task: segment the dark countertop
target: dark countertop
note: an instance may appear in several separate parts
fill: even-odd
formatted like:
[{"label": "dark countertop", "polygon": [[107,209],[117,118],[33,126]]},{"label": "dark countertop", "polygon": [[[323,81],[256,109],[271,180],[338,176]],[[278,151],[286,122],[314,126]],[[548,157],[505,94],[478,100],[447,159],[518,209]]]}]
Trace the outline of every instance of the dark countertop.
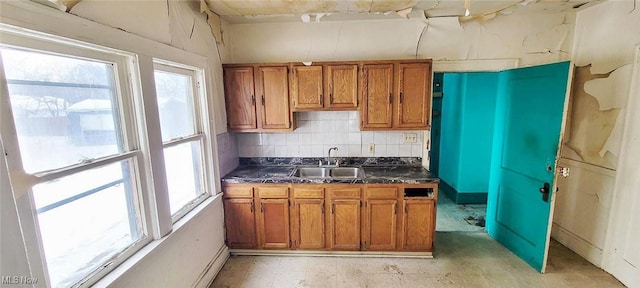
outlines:
[{"label": "dark countertop", "polygon": [[320,178],[303,178],[290,176],[297,166],[290,165],[284,166],[252,165],[250,166],[240,166],[222,178],[222,183],[337,183],[356,184],[379,183],[404,183],[408,184],[427,183],[438,183],[440,179],[430,174],[432,173],[420,166],[394,165],[396,166],[358,166],[364,169],[365,177],[360,179]]}]

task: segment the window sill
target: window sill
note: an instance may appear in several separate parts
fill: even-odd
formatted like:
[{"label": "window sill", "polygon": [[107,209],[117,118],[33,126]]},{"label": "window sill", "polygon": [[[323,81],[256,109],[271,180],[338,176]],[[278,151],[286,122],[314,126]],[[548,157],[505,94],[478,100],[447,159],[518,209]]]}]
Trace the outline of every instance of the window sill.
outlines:
[{"label": "window sill", "polygon": [[199,216],[203,211],[213,205],[217,201],[221,201],[222,193],[220,193],[207,198],[203,201],[192,210],[186,214],[180,219],[173,224],[173,231],[160,239],[154,240],[149,243],[112,271],[96,282],[92,287],[109,287],[129,271],[145,259],[149,255],[171,240],[175,234],[181,230],[186,225],[195,218]]}]

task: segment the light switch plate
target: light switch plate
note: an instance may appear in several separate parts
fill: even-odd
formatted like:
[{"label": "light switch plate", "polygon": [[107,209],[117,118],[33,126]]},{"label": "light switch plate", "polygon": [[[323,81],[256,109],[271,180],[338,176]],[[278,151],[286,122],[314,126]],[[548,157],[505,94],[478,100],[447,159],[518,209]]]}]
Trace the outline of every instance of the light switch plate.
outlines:
[{"label": "light switch plate", "polygon": [[374,154],[375,150],[375,144],[371,143],[368,148],[370,154]]}]

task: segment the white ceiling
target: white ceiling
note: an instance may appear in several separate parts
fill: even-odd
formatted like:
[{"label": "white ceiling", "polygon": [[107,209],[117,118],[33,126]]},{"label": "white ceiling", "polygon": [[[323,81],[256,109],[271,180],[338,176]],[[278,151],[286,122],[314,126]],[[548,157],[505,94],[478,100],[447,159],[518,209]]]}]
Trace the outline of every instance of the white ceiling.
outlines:
[{"label": "white ceiling", "polygon": [[301,21],[302,15],[308,15],[310,21],[327,21],[373,19],[425,18],[459,16],[465,21],[465,6],[469,7],[471,15],[467,18],[486,17],[491,18],[498,14],[525,13],[550,13],[574,11],[592,6],[605,0],[442,0],[317,0],[205,0],[212,11],[231,23],[289,22],[294,21]]}]

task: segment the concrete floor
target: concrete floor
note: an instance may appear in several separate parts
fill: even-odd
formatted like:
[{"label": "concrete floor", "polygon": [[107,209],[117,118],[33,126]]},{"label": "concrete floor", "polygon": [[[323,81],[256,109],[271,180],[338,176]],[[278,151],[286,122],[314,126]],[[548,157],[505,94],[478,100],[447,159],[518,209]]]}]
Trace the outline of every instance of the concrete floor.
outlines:
[{"label": "concrete floor", "polygon": [[437,232],[435,259],[326,257],[232,256],[224,266],[211,287],[386,287],[555,287],[624,287],[615,278],[596,267],[563,246],[553,241],[550,250],[549,263],[546,274],[539,274],[516,256],[482,232],[470,233]]}]

